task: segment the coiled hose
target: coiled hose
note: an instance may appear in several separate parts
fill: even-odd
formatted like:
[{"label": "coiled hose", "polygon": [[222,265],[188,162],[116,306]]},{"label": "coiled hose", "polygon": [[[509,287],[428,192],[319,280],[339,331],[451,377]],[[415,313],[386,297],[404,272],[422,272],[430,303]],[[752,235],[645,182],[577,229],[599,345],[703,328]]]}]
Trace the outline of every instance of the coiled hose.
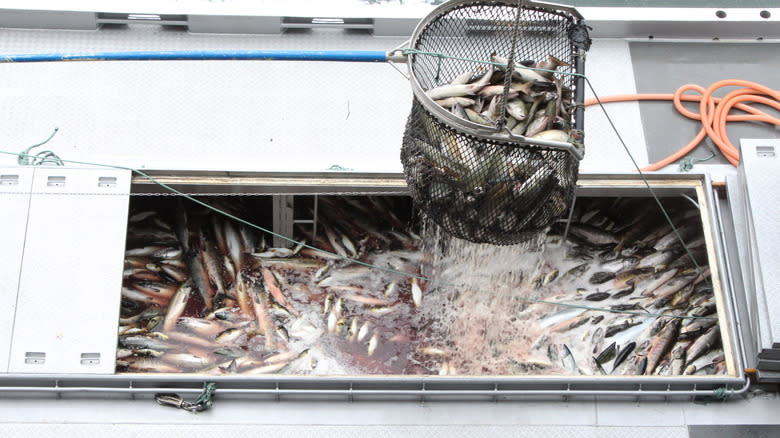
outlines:
[{"label": "coiled hose", "polygon": [[[737,79],[726,79],[714,83],[707,88],[694,84],[684,84],[672,94],[639,94],[606,96],[600,98],[601,103],[649,100],[672,100],[678,112],[689,118],[701,121],[702,128],[692,140],[675,153],[657,162],[644,167],[641,171],[656,171],[682,158],[695,148],[708,135],[729,162],[735,166],[739,164],[739,151],[729,140],[727,132],[727,122],[750,121],[759,121],[780,126],[780,119],[745,103],[748,102],[760,103],[774,108],[780,111],[780,92],[755,82]],[[713,93],[720,88],[733,86],[742,87],[731,91],[721,98],[712,97]],[[691,111],[682,106],[682,101],[690,101],[699,102],[699,113]],[[585,107],[598,104],[597,98],[586,99]],[[745,114],[729,114],[732,108],[742,110]],[[684,94],[688,90],[697,91],[699,95]]]}]

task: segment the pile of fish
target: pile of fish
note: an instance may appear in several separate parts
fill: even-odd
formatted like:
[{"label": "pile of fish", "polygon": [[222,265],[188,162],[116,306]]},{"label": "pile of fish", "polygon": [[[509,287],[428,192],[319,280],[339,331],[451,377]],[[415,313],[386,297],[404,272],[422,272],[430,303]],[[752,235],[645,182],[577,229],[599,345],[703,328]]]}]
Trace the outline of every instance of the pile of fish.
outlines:
[{"label": "pile of fish", "polygon": [[[164,211],[135,198],[128,233],[117,357],[117,372],[199,373],[212,375],[280,373],[330,375],[390,374],[491,375],[566,374],[682,375],[726,373],[713,292],[707,269],[707,254],[697,210],[685,200],[664,201],[702,272],[697,269],[655,207],[641,198],[579,198],[566,242],[551,234],[542,253],[511,256],[513,248],[471,244],[457,239],[421,238],[400,212],[412,210],[408,199],[397,197],[319,197],[317,232],[298,223],[295,236],[321,250],[306,247],[268,248],[265,236],[242,224],[193,206]],[[241,217],[256,206],[219,206]],[[478,251],[504,251],[501,258],[483,257]],[[455,287],[464,277],[473,279],[469,287]],[[536,260],[530,266],[519,262],[523,257]],[[495,276],[487,267],[505,272]]]},{"label": "pile of fish", "polygon": [[439,287],[427,291],[428,303],[450,318],[443,324],[436,323],[420,342],[440,353],[440,357],[428,357],[427,366],[433,367],[435,361],[447,361],[445,373],[472,374],[652,375],[723,374],[727,372],[718,323],[715,298],[709,276],[707,252],[698,210],[686,201],[668,200],[663,201],[693,257],[689,256],[655,205],[642,198],[579,198],[566,241],[561,243],[562,225],[549,235],[543,253],[512,258],[505,249],[480,249],[472,254],[466,268],[458,265],[463,253],[471,251],[459,242],[434,262],[434,274],[445,283],[468,284],[462,288]]},{"label": "pile of fish", "polygon": [[[502,106],[505,107],[505,127],[518,136],[564,142],[569,141],[572,104],[572,93],[553,72],[557,67],[569,65],[548,54],[548,60],[536,62],[532,60],[522,61],[514,65],[511,77],[511,84],[504,104],[505,79],[508,63],[506,58],[493,54],[490,58],[491,64],[487,64],[482,72],[464,72],[453,79],[450,83],[430,89],[426,93],[433,101],[462,119],[485,126],[498,126],[502,113]],[[533,67],[547,70],[534,70]]]},{"label": "pile of fish", "polygon": [[[616,315],[577,308],[559,309],[556,314],[543,318],[540,324],[552,333],[573,331],[568,345],[562,338],[541,348],[546,351],[548,358],[559,359],[568,371],[598,374],[661,375],[704,374],[721,374],[726,372],[726,361],[722,350],[715,298],[709,272],[707,249],[698,209],[682,200],[665,202],[677,229],[677,234],[658,212],[657,206],[644,200],[600,200],[596,198],[581,205],[569,230],[572,240],[577,243],[567,256],[589,260],[588,270],[581,263],[560,273],[560,281],[566,282],[579,276],[588,279],[588,286],[546,298],[553,302],[596,306],[612,310],[634,311],[632,314]],[[556,280],[554,271],[537,280],[546,283]],[[622,212],[617,222],[608,212]],[[580,357],[574,360],[572,350],[580,351]],[[670,316],[642,316],[643,312]],[[545,339],[543,334],[536,342],[541,345]],[[681,245],[680,237],[686,242],[687,250]]]},{"label": "pile of fish", "polygon": [[[407,363],[396,358],[408,354],[410,326],[400,322],[421,304],[421,289],[414,279],[346,261],[344,257],[417,275],[423,253],[415,250],[419,238],[393,212],[396,199],[375,197],[330,199],[322,197],[315,246],[327,252],[302,247],[267,248],[264,237],[248,226],[190,206],[165,215],[152,209],[135,209],[129,221],[116,369],[121,372],[140,372],[228,374],[261,374],[277,372],[329,374],[364,373],[400,374]],[[298,229],[300,239],[312,239],[312,229]],[[229,204],[219,208],[230,211]]]}]

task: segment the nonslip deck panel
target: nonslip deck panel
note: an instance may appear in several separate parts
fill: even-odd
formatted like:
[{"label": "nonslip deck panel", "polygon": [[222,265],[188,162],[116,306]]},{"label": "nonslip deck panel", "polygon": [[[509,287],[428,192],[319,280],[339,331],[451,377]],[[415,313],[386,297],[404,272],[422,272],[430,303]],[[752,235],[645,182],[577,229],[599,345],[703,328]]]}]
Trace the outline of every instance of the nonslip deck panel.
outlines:
[{"label": "nonslip deck panel", "polygon": [[13,373],[112,373],[114,366],[117,305],[121,284],[117,276],[121,274],[121,254],[123,250],[130,182],[129,172],[110,169],[42,168],[35,168],[19,283],[19,296],[15,314],[8,372]]},{"label": "nonslip deck panel", "polygon": [[8,372],[9,348],[13,332],[13,322],[16,309],[21,266],[23,257],[25,236],[27,228],[28,212],[32,187],[33,168],[8,167],[0,169],[0,209],[3,227],[0,235],[0,373]]}]

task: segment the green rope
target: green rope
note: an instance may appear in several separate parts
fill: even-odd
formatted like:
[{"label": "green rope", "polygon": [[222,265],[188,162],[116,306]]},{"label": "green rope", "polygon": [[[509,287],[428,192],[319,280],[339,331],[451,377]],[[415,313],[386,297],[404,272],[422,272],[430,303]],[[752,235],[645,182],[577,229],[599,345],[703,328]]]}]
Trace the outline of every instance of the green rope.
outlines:
[{"label": "green rope", "polygon": [[[372,264],[321,249],[293,239],[238,217],[228,212],[213,206],[184,193],[159,181],[138,169],[123,166],[71,160],[62,160],[69,163],[84,165],[112,168],[134,172],[165,189],[221,215],[250,227],[287,241],[295,245],[307,248],[363,266],[393,274],[428,282],[435,285],[456,288],[465,286],[426,277]],[[717,320],[717,317],[705,316],[681,315],[624,310],[617,310],[608,308],[596,307],[517,296],[517,299],[533,304],[546,304],[563,307],[647,317],[662,317],[682,319],[692,319]],[[0,150],[0,154],[15,154]],[[490,291],[482,290],[478,293],[493,293]]]},{"label": "green rope", "polygon": [[48,143],[54,136],[58,132],[59,128],[55,127],[53,131],[48,138],[41,142],[28,147],[24,151],[17,154],[17,163],[21,165],[39,165],[50,162],[60,166],[64,165],[63,161],[52,151],[41,151],[34,155],[29,155],[32,149]]},{"label": "green rope", "polygon": [[194,405],[201,407],[200,411],[209,409],[213,404],[213,396],[216,389],[216,383],[212,382],[204,382],[202,393],[194,403]]},{"label": "green rope", "polygon": [[188,411],[194,413],[204,411],[210,409],[213,404],[213,396],[216,389],[216,383],[212,382],[204,382],[202,391],[199,397],[193,402],[189,402],[182,399],[178,394],[172,393],[161,393],[155,394],[155,401],[160,405],[172,407]]},{"label": "green rope", "polygon": [[735,394],[735,390],[732,388],[721,387],[713,390],[711,396],[702,397],[698,397],[694,399],[694,404],[706,405],[712,402],[719,401],[724,402],[728,400]]},{"label": "green rope", "polygon": [[708,157],[701,159],[692,157],[684,158],[680,161],[678,171],[683,172],[687,172],[693,169],[695,162],[702,162],[707,161],[715,157],[715,153],[710,153],[712,154]]}]

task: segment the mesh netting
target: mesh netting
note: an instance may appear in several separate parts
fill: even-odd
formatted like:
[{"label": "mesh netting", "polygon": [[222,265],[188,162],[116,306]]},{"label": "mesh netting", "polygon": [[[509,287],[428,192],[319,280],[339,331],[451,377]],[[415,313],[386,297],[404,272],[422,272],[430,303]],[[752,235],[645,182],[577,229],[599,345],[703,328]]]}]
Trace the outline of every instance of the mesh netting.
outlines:
[{"label": "mesh netting", "polygon": [[[403,140],[401,159],[412,196],[422,211],[451,234],[470,241],[504,245],[528,240],[547,230],[554,221],[566,212],[574,193],[579,160],[567,150],[539,144],[546,141],[578,143],[583,139],[577,122],[575,97],[580,78],[559,72],[575,72],[575,48],[568,37],[575,18],[564,12],[538,7],[518,7],[514,2],[462,2],[454,7],[437,10],[418,29],[413,37],[409,58],[410,71],[424,93],[416,93]],[[528,70],[523,66],[546,68],[557,73]]]}]

